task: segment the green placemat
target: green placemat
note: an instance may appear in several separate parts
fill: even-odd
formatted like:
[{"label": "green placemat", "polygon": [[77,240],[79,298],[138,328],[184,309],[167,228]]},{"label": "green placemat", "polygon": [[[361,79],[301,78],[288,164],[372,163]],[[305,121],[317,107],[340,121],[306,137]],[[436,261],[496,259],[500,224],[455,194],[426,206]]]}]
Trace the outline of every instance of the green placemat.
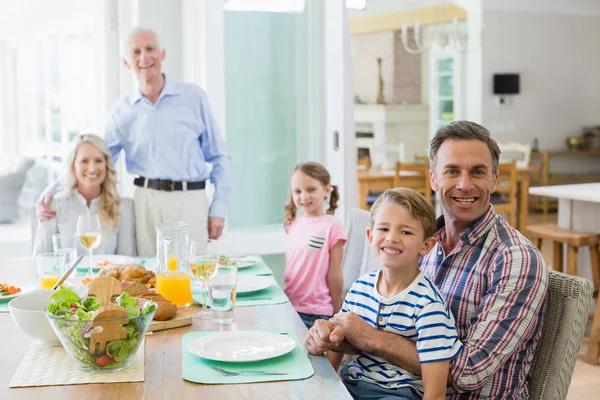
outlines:
[{"label": "green placemat", "polygon": [[10,300],[6,300],[4,301],[0,301],[0,312],[9,312],[9,309],[8,304]]},{"label": "green placemat", "polygon": [[[278,284],[275,281],[269,288],[248,294],[236,294],[236,300],[235,305],[238,307],[252,306],[269,305],[280,304],[288,302],[289,300],[284,292]],[[194,301],[199,304],[203,304],[203,298],[202,289],[195,285],[192,285],[192,293]],[[210,305],[210,298],[209,300],[209,307]]]},{"label": "green placemat", "polygon": [[[188,349],[189,343],[194,339],[217,332],[189,332],[182,337],[182,378],[188,381],[205,384],[231,384],[296,380],[309,378],[315,373],[304,347],[295,334],[287,333],[296,341],[296,346],[292,352],[272,359],[254,362],[242,363],[231,363],[207,360],[190,353]],[[210,364],[219,367],[232,371],[253,370],[278,371],[289,372],[289,375],[261,375],[245,374],[234,376],[226,376],[209,368]]]},{"label": "green placemat", "polygon": [[252,257],[256,257],[258,259],[258,263],[254,266],[243,268],[238,268],[238,274],[259,275],[272,275],[273,272],[264,261],[262,257],[256,255]]}]

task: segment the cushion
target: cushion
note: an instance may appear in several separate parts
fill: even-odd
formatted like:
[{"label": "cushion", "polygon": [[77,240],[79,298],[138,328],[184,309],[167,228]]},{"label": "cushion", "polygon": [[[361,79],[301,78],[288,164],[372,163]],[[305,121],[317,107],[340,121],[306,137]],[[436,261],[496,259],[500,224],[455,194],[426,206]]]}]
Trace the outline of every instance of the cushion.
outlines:
[{"label": "cushion", "polygon": [[13,163],[8,164],[4,161],[0,175],[0,200],[0,223],[8,223],[12,222],[18,218],[18,198],[22,189],[26,174],[34,161],[29,158],[23,158],[19,159],[15,159]]},{"label": "cushion", "polygon": [[36,158],[35,162],[27,172],[22,190],[18,200],[18,204],[22,210],[26,210],[28,211],[32,209],[41,195],[48,185],[56,179],[57,175],[53,168],[51,161],[43,158]]}]

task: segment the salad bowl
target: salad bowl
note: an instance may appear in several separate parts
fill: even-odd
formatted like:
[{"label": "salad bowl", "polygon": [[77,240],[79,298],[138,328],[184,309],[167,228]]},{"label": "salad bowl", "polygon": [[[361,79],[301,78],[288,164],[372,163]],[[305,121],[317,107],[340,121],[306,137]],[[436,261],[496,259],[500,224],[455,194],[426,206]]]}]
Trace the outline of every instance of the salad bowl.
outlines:
[{"label": "salad bowl", "polygon": [[[107,307],[124,308],[127,312],[121,317],[99,321],[95,318],[102,309],[106,309],[97,297],[89,296],[82,298],[70,289],[62,289],[55,292],[51,297],[52,303],[44,310],[46,317],[64,348],[74,361],[79,369],[88,372],[110,372],[122,370],[130,366],[157,309],[156,303],[150,300],[138,299],[132,297],[125,291],[115,299],[115,305]],[[111,336],[108,331],[102,331],[110,325],[119,332],[119,336]],[[105,339],[101,345],[97,346],[96,336],[101,336]]]}]

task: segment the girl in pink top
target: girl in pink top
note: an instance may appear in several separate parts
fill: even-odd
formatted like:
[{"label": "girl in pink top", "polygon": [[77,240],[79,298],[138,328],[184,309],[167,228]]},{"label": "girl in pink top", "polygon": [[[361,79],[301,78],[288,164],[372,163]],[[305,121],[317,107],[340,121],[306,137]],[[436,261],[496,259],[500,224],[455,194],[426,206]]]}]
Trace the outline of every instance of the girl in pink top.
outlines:
[{"label": "girl in pink top", "polygon": [[[339,198],[337,187],[330,183],[330,174],[321,164],[310,162],[297,165],[290,180],[291,187],[289,200],[285,207],[284,225],[286,233],[286,264],[284,276],[285,284],[285,293],[307,327],[311,327],[316,319],[328,319],[341,308],[342,302],[343,280],[341,265],[344,244],[347,240],[342,224],[333,214]],[[325,213],[323,206],[329,196],[329,207]],[[303,215],[295,215],[299,209]]]}]

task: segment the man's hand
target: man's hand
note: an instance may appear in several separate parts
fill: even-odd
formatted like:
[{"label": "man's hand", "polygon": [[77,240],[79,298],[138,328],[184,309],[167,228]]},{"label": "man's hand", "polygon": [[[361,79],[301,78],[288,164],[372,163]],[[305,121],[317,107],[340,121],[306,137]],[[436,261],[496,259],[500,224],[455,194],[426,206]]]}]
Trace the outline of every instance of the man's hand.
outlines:
[{"label": "man's hand", "polygon": [[51,201],[53,197],[52,193],[47,193],[42,199],[36,206],[37,217],[41,221],[45,221],[54,218],[56,214],[56,212],[50,208]]},{"label": "man's hand", "polygon": [[341,343],[344,338],[344,330],[342,326],[337,325],[330,321],[318,319],[309,331],[305,343],[305,345],[309,353],[313,355],[320,355],[329,350],[334,349]]},{"label": "man's hand", "polygon": [[209,217],[208,220],[208,229],[209,239],[217,240],[222,235],[225,219],[218,217]]},{"label": "man's hand", "polygon": [[356,349],[365,352],[371,352],[368,344],[372,342],[370,339],[376,329],[372,327],[358,315],[352,312],[344,312],[333,315],[332,319],[333,323],[338,326],[343,326],[344,339]]}]

